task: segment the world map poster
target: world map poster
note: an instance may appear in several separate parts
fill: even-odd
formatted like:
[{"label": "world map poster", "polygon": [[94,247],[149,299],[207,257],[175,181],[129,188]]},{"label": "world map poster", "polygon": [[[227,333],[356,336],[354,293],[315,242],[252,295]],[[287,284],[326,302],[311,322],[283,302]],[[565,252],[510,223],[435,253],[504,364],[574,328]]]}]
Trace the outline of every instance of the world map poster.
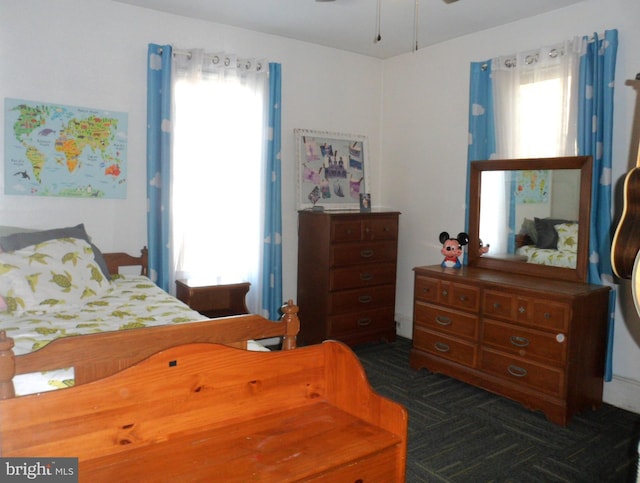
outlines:
[{"label": "world map poster", "polygon": [[97,109],[5,98],[5,141],[4,192],[9,195],[47,196],[85,198],[126,198],[126,169],[128,134],[128,114]]}]

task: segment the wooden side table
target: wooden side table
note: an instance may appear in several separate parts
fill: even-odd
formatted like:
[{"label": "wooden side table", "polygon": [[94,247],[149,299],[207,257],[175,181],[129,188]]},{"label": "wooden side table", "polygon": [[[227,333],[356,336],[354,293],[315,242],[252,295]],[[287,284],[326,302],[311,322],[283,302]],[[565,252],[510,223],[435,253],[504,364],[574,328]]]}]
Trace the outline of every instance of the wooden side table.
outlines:
[{"label": "wooden side table", "polygon": [[248,310],[246,304],[245,297],[249,290],[250,286],[248,282],[229,284],[204,284],[188,280],[176,280],[176,297],[204,316],[212,318],[234,315],[247,314]]}]

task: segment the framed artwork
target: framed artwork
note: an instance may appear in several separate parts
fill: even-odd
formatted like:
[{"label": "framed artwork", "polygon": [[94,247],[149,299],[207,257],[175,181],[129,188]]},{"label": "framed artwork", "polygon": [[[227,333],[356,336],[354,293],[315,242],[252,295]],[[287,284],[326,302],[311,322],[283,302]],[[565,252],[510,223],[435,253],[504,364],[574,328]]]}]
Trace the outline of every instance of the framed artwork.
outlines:
[{"label": "framed artwork", "polygon": [[299,129],[294,129],[297,160],[297,209],[304,209],[320,206],[326,209],[349,209],[360,210],[360,193],[367,193],[366,163],[369,155],[366,136]]}]

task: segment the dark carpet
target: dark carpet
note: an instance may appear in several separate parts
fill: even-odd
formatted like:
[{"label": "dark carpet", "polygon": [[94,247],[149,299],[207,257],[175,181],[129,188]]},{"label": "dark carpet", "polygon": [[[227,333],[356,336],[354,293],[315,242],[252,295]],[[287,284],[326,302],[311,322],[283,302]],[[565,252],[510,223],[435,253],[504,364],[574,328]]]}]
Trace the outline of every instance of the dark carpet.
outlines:
[{"label": "dark carpet", "polygon": [[424,369],[417,371],[409,368],[410,339],[398,338],[397,342],[361,345],[354,348],[362,363],[372,386],[378,393],[404,405],[409,413],[407,469],[407,482],[580,482],[635,482],[638,439],[640,435],[640,415],[605,404],[596,411],[589,410],[572,418],[568,426],[564,428],[547,421],[542,412],[533,412],[512,401],[442,375],[431,373]]}]

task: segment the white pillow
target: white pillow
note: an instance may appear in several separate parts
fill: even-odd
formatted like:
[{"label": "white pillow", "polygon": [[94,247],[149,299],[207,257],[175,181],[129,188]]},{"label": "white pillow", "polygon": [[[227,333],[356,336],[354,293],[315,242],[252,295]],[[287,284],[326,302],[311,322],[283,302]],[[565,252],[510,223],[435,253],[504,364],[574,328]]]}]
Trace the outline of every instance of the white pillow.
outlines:
[{"label": "white pillow", "polygon": [[566,252],[577,253],[578,243],[578,223],[563,223],[554,225],[555,230],[558,234],[557,250]]},{"label": "white pillow", "polygon": [[25,310],[48,310],[52,307],[74,305],[82,305],[101,296],[111,288],[110,281],[106,279],[96,262],[92,248],[85,240],[74,238],[59,238],[26,247],[16,251],[0,253],[0,297],[4,298],[9,312],[19,313]]}]

